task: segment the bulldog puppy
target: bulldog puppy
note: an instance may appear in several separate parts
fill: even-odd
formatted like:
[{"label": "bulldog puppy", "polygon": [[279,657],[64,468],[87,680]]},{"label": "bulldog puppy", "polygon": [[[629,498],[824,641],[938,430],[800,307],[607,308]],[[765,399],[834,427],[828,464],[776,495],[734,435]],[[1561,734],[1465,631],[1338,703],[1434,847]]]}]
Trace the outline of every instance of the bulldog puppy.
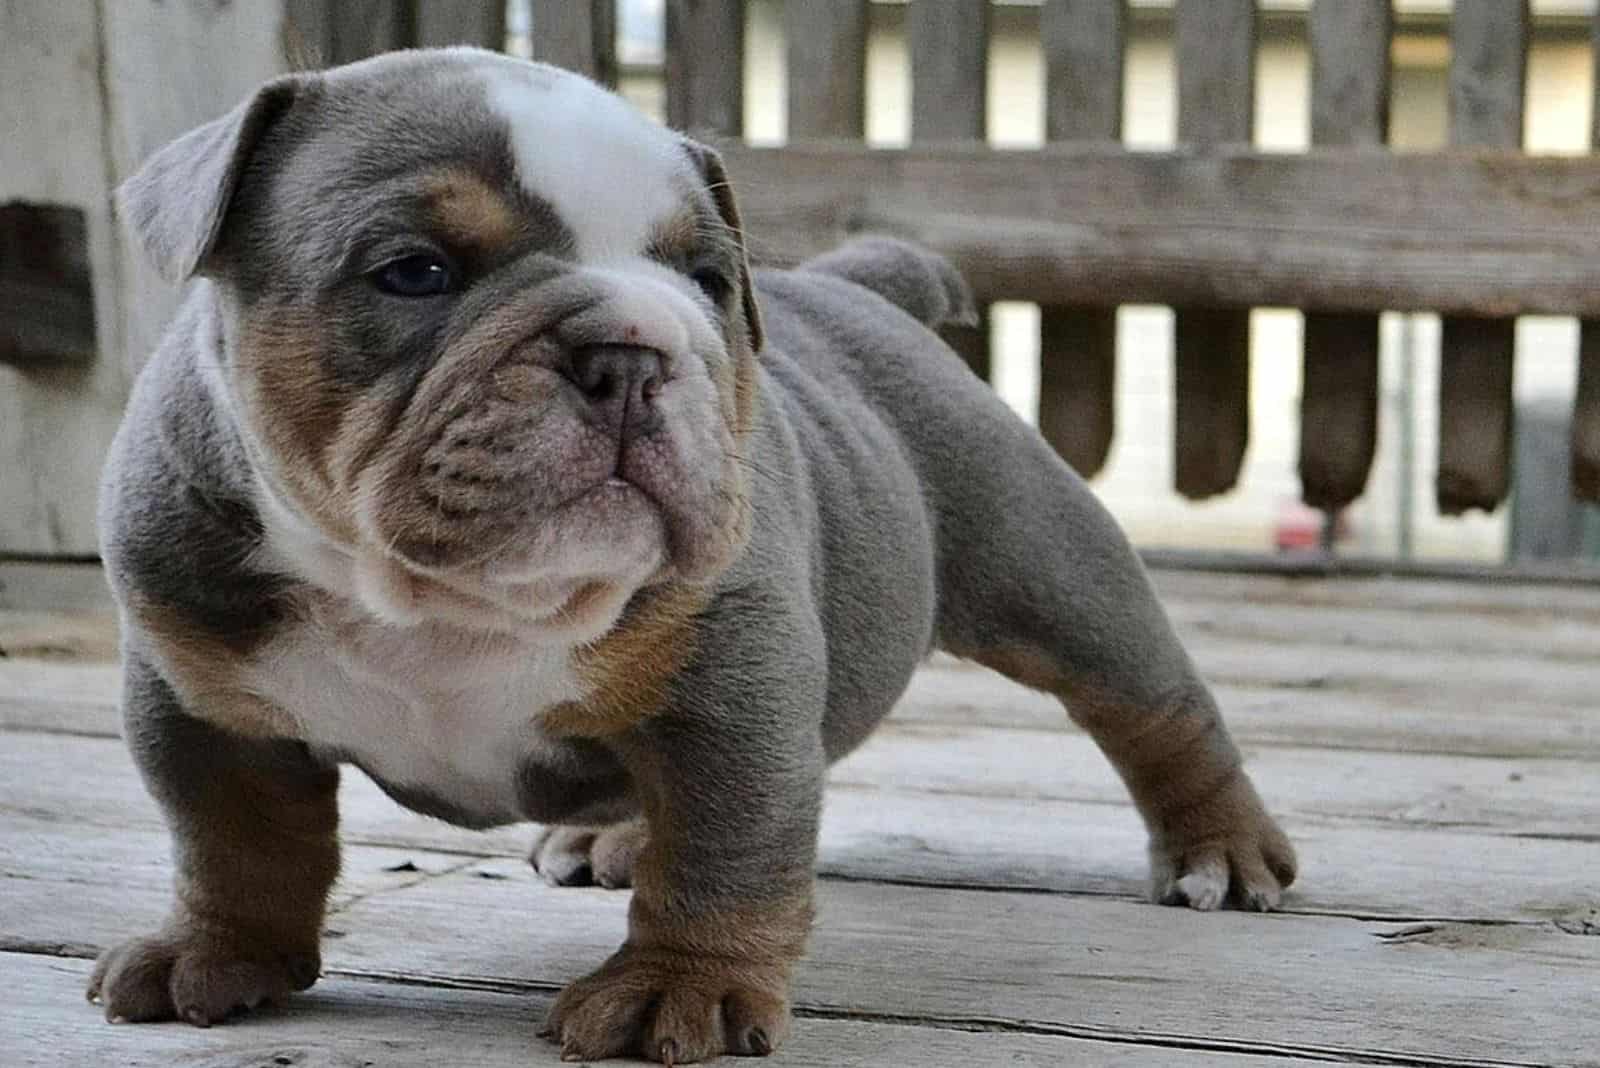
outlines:
[{"label": "bulldog puppy", "polygon": [[1118,768],[1150,829],[1151,895],[1162,903],[1270,909],[1295,875],[1293,850],[1261,805],[1207,690],[1170,628],[1133,551],[1083,483],[928,328],[971,313],[964,287],[945,262],[898,241],[860,243],[791,271],[749,272],[734,195],[718,155],[645,119],[621,100],[576,75],[474,49],[402,53],[268,83],[234,111],[163,148],[121,192],[124,218],[166,275],[193,280],[173,328],[140,377],[104,480],[102,549],[124,622],[126,739],[176,838],[176,903],[166,926],[103,954],[88,989],[112,1020],[182,1019],[203,1026],[315,982],[326,896],[339,868],[336,797],[340,763],[357,764],[405,806],[473,828],[526,820],[579,828],[543,850],[552,862],[634,888],[626,943],[556,1000],[547,1032],[573,1060],[636,1054],[668,1063],[773,1051],[789,1031],[789,980],[811,925],[818,815],[827,765],[864,740],[932,649],[944,649],[1058,696]]}]

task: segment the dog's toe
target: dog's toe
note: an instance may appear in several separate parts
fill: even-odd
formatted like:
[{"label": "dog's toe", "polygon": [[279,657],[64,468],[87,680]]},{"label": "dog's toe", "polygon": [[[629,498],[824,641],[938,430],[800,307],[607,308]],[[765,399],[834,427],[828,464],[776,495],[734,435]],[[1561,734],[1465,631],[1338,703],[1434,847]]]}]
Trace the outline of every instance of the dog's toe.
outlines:
[{"label": "dog's toe", "polygon": [[633,868],[648,838],[643,820],[629,820],[599,828],[589,827],[551,827],[546,829],[535,844],[529,858],[536,871],[549,883],[556,886],[582,886],[597,885],[610,889],[631,887]]}]

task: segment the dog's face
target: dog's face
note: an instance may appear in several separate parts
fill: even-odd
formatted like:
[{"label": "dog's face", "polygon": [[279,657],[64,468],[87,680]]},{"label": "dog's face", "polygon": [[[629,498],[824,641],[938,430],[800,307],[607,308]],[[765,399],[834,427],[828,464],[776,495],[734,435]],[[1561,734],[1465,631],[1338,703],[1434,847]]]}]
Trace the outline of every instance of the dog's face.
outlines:
[{"label": "dog's face", "polygon": [[606,629],[635,590],[655,582],[703,582],[729,565],[745,538],[747,503],[743,450],[752,419],[755,354],[762,340],[733,199],[717,156],[644,118],[619,98],[572,74],[482,51],[406,53],[269,84],[237,111],[165,148],[123,191],[123,212],[170,275],[206,274],[216,281],[221,304],[220,385],[246,442],[279,553],[347,561],[357,595],[381,616],[401,621],[443,616],[468,625],[539,627],[582,640]]}]

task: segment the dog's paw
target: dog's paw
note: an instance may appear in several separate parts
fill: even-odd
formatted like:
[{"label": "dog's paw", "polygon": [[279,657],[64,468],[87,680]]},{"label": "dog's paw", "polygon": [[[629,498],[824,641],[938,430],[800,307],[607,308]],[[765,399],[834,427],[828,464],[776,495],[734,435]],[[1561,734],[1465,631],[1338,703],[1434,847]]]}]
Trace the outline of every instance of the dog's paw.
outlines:
[{"label": "dog's paw", "polygon": [[89,1001],[102,1006],[108,1022],[142,1022],[178,1019],[205,1028],[236,1013],[287,997],[290,993],[310,987],[318,977],[321,967],[318,952],[278,952],[244,945],[241,941],[178,926],[148,937],[134,939],[100,954],[86,991]]},{"label": "dog's paw", "polygon": [[1184,905],[1199,910],[1211,910],[1228,905],[1251,911],[1271,911],[1278,906],[1282,893],[1296,878],[1297,863],[1293,846],[1262,804],[1247,776],[1240,771],[1229,785],[1199,804],[1192,805],[1151,834],[1151,899],[1163,905]]},{"label": "dog's paw", "polygon": [[549,827],[543,831],[530,853],[529,862],[545,880],[554,886],[580,886],[597,885],[610,889],[631,887],[634,866],[648,839],[646,825],[642,819],[633,819],[602,827]]},{"label": "dog's paw", "polygon": [[544,1035],[560,1045],[563,1060],[589,1060],[632,1054],[668,1065],[696,1063],[724,1054],[764,1056],[776,1049],[787,1035],[790,1020],[786,969],[709,957],[624,948],[594,973],[565,987],[552,1008]]}]

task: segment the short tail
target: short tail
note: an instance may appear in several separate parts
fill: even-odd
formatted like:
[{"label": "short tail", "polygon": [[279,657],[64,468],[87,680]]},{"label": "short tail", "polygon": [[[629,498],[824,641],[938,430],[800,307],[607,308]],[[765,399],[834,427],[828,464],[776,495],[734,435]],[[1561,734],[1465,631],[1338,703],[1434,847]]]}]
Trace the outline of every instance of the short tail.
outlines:
[{"label": "short tail", "polygon": [[967,282],[946,257],[916,244],[892,237],[868,236],[856,238],[838,248],[804,262],[798,269],[840,277],[872,290],[929,327],[934,329],[947,324],[975,326],[979,320],[975,302]]}]

